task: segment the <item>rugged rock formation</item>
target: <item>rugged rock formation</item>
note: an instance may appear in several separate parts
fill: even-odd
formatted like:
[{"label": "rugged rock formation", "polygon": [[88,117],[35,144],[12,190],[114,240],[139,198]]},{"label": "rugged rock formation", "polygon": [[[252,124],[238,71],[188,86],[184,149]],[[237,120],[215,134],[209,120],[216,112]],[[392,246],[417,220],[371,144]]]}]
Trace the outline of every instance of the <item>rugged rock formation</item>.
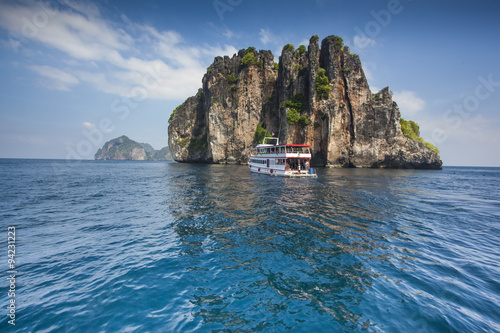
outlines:
[{"label": "rugged rock formation", "polygon": [[172,160],[169,147],[165,147],[160,150],[155,150],[150,144],[142,144],[134,141],[125,136],[120,137],[106,142],[103,147],[97,151],[94,157],[97,160]]},{"label": "rugged rock formation", "polygon": [[277,133],[281,143],[311,144],[313,152],[312,164],[317,166],[415,168],[441,169],[442,164],[438,153],[428,148],[421,142],[405,137],[401,131],[399,110],[387,87],[376,94],[371,93],[358,56],[350,52],[339,37],[331,36],[324,39],[319,47],[317,35],[310,39],[308,50],[300,46],[296,51],[292,44],[284,47],[278,65],[274,63],[274,57],[270,51],[256,52],[254,48],[240,51],[232,57],[217,57],[204,75],[202,87],[194,97],[190,97],[174,111],[169,121],[169,144],[174,160],[182,162],[220,163],[246,163],[255,146],[254,133],[259,124],[269,131]]}]

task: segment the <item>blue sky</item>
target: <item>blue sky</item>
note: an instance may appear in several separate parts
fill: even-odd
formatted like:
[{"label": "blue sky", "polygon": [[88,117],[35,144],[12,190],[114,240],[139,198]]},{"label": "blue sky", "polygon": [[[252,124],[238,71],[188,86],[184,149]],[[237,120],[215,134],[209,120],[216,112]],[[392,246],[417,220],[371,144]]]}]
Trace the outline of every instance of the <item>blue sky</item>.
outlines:
[{"label": "blue sky", "polygon": [[277,1],[223,0],[188,1],[81,1],[71,0],[43,1],[0,1],[0,158],[90,158],[106,141],[124,134],[137,141],[149,143],[158,150],[167,144],[167,125],[171,111],[200,88],[203,75],[215,56],[230,55],[249,46],[272,51],[277,59],[284,44],[304,45],[316,33],[321,39],[329,35],[340,35],[353,52],[359,54],[372,91],[389,86],[404,118],[420,123],[422,137],[438,146],[445,165],[500,166],[500,44],[497,39],[500,28],[500,3],[496,1],[356,0]]}]

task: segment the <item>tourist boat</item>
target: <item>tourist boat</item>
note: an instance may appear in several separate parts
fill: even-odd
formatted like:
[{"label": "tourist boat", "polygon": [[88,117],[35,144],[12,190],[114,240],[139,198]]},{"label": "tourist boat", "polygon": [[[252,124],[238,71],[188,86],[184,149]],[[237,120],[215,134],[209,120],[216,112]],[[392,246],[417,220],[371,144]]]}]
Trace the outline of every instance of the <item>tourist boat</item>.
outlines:
[{"label": "tourist boat", "polygon": [[317,177],[314,169],[310,168],[311,153],[310,149],[310,145],[288,144],[279,145],[279,139],[272,137],[265,137],[262,144],[257,144],[256,151],[250,158],[248,164],[251,172],[275,176],[290,177]]}]

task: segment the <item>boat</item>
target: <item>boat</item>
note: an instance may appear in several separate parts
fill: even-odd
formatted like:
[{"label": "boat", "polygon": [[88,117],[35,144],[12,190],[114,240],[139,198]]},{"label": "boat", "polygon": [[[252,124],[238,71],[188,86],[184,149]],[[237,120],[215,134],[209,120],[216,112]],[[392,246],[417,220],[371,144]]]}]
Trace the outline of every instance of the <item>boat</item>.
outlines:
[{"label": "boat", "polygon": [[265,137],[262,144],[257,144],[255,153],[250,156],[248,164],[251,172],[256,173],[274,176],[289,177],[318,177],[314,169],[310,167],[311,154],[310,145],[290,144],[279,144],[279,139],[272,137]]}]

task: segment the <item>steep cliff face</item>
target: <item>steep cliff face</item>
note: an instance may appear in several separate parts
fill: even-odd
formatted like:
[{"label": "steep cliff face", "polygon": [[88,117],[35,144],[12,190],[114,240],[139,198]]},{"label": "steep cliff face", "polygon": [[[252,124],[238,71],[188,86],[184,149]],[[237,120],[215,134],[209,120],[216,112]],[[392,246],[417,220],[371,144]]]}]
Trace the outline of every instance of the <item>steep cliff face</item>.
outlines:
[{"label": "steep cliff face", "polygon": [[232,57],[217,57],[203,78],[203,86],[194,97],[189,98],[175,110],[169,122],[169,144],[174,160],[184,162],[221,163],[246,163],[255,146],[254,133],[258,124],[279,136],[281,143],[311,144],[313,152],[313,166],[356,167],[424,168],[439,169],[442,164],[438,154],[420,142],[405,137],[401,131],[399,110],[387,87],[375,95],[371,93],[358,56],[350,52],[339,37],[331,36],[324,39],[319,47],[317,36],[312,36],[307,51],[304,46],[296,49],[291,45],[284,46],[278,67],[274,62],[274,56],[268,51],[257,52],[252,48],[240,51]]},{"label": "steep cliff face", "polygon": [[[210,163],[233,162],[244,162],[248,158],[253,146],[253,135],[258,124],[264,124],[268,128],[277,127],[276,118],[272,116],[277,104],[273,103],[275,86],[278,74],[274,67],[274,57],[271,52],[265,51],[256,52],[251,49],[247,51],[243,50],[231,58],[227,57],[216,57],[203,79],[203,88],[199,90],[197,95],[188,99],[176,109],[170,121],[169,130],[169,143],[174,159],[178,161],[206,162]],[[246,62],[241,63],[244,58]]]}]

